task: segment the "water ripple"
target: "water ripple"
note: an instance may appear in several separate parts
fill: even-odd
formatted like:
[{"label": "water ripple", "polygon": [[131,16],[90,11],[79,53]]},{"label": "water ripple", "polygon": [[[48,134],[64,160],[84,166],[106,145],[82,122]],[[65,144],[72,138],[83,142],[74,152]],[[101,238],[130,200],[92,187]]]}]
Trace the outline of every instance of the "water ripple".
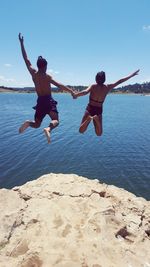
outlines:
[{"label": "water ripple", "polygon": [[69,95],[56,95],[55,98],[59,104],[60,125],[51,134],[52,143],[48,145],[42,129],[49,124],[50,118],[47,116],[39,129],[28,129],[22,134],[18,134],[18,129],[25,119],[33,119],[34,113],[32,107],[36,102],[36,96],[33,94],[0,94],[1,105],[0,108],[1,113],[0,130],[0,167],[1,171],[0,176],[0,187],[12,188],[12,186],[19,185],[36,178],[43,174],[52,172],[59,173],[74,173],[88,177],[92,179],[96,178],[106,183],[115,185],[126,189],[140,196],[150,199],[150,169],[149,165],[150,155],[149,147],[150,141],[150,123],[149,119],[150,109],[150,98],[135,96],[108,95],[104,108],[103,123],[104,133],[102,137],[97,137],[94,132],[92,123],[87,131],[84,135],[79,134],[78,129],[87,101],[86,97],[80,98],[74,102]]}]

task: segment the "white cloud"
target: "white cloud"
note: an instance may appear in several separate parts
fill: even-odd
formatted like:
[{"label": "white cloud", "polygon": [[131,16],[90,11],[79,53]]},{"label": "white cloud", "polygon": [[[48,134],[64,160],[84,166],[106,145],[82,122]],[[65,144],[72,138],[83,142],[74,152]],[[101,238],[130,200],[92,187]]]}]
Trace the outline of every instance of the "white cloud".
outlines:
[{"label": "white cloud", "polygon": [[5,63],[4,66],[6,67],[10,67],[13,66],[9,63]]},{"label": "white cloud", "polygon": [[49,73],[53,73],[53,69],[48,69],[47,72]]},{"label": "white cloud", "polygon": [[60,72],[59,71],[55,71],[52,69],[48,69],[47,72],[51,74],[53,73],[54,74],[59,74]]},{"label": "white cloud", "polygon": [[150,31],[150,25],[144,25],[143,28],[144,31]]},{"label": "white cloud", "polygon": [[33,87],[34,85],[29,81],[21,82],[17,80],[14,78],[6,78],[5,76],[1,75],[0,76],[0,86],[20,87]]},{"label": "white cloud", "polygon": [[16,81],[15,84],[15,86],[20,87],[34,87],[33,83],[32,85],[31,82],[20,82]]},{"label": "white cloud", "polygon": [[9,83],[10,82],[14,82],[16,80],[13,78],[7,78],[1,75],[0,76],[0,82],[5,82]]}]

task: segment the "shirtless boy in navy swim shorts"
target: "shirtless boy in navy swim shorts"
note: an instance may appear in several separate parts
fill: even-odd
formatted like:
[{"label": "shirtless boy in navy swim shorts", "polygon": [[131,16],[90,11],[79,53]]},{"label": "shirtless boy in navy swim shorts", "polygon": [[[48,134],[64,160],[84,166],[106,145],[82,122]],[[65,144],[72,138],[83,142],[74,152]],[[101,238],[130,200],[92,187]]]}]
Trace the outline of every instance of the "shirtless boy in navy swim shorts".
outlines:
[{"label": "shirtless boy in navy swim shorts", "polygon": [[52,98],[51,91],[51,83],[62,90],[69,92],[73,97],[74,93],[70,88],[69,88],[55,81],[54,81],[52,77],[46,73],[47,67],[47,62],[43,57],[39,56],[37,62],[37,64],[38,70],[35,70],[32,66],[27,56],[24,45],[24,41],[23,37],[19,32],[19,39],[21,47],[22,54],[26,65],[32,77],[37,95],[38,95],[37,104],[34,108],[36,110],[35,112],[34,121],[28,121],[30,120],[25,121],[19,129],[19,133],[23,133],[28,127],[36,128],[40,127],[42,121],[47,114],[51,117],[51,121],[50,125],[46,128],[44,128],[44,132],[47,138],[48,143],[50,143],[50,134],[51,130],[57,127],[59,123],[59,119],[58,115],[57,106],[56,108],[57,102]]},{"label": "shirtless boy in navy swim shorts", "polygon": [[97,136],[101,136],[102,134],[102,120],[103,104],[107,95],[110,90],[122,83],[133,77],[138,74],[139,70],[138,70],[126,77],[121,79],[116,82],[111,84],[105,85],[105,72],[102,71],[97,73],[96,78],[95,76],[96,84],[93,84],[85,90],[75,93],[74,96],[75,97],[83,96],[89,93],[90,94],[89,98],[89,102],[86,108],[86,110],[81,122],[81,124],[79,130],[80,133],[84,133],[92,119],[94,124],[95,130],[95,132]]}]

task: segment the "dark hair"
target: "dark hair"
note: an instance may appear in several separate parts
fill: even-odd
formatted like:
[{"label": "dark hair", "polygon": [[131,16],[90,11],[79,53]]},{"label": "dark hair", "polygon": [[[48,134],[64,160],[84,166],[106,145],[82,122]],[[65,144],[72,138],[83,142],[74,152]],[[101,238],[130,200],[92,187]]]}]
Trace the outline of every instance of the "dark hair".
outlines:
[{"label": "dark hair", "polygon": [[46,59],[45,59],[41,56],[39,56],[37,62],[37,67],[40,69],[47,66],[47,62]]},{"label": "dark hair", "polygon": [[102,71],[97,73],[95,78],[96,82],[98,85],[102,85],[105,81],[106,77],[105,78],[105,73],[106,72]]}]

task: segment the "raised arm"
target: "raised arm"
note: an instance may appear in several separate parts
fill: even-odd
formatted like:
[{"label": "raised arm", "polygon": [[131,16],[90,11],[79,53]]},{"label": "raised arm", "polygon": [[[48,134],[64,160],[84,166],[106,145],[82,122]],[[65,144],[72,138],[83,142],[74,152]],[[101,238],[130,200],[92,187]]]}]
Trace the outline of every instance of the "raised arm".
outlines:
[{"label": "raised arm", "polygon": [[32,67],[31,63],[28,58],[27,55],[24,45],[24,40],[23,35],[22,37],[20,32],[18,38],[19,36],[19,39],[21,48],[22,54],[24,60],[28,70],[29,70],[30,74],[32,75],[37,71]]},{"label": "raised arm", "polygon": [[122,83],[128,80],[136,75],[138,75],[138,74],[140,70],[138,68],[138,70],[127,76],[123,78],[112,84],[110,84],[107,86],[109,90],[110,90]]},{"label": "raised arm", "polygon": [[64,91],[69,92],[73,97],[74,93],[73,90],[70,88],[52,79],[51,79],[50,83],[51,81],[51,83],[59,88]]}]

